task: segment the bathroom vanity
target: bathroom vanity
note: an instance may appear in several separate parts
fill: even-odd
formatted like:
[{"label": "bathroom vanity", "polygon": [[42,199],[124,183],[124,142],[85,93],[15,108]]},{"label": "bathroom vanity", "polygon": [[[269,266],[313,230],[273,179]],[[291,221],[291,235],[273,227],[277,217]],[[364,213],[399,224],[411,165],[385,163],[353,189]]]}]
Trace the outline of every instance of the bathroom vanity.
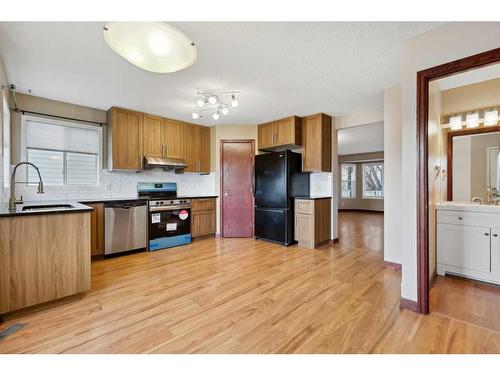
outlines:
[{"label": "bathroom vanity", "polygon": [[437,252],[437,275],[453,274],[491,283],[500,284],[500,205],[484,205],[468,203],[444,202],[437,205],[436,212],[437,218],[436,222],[437,230],[436,246]]}]

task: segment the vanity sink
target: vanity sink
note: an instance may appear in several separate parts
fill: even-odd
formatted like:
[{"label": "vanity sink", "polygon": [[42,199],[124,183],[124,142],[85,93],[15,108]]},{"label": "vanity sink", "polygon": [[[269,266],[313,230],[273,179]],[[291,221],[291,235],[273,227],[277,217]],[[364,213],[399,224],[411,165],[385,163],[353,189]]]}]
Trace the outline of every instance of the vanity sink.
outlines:
[{"label": "vanity sink", "polygon": [[55,205],[38,205],[24,206],[21,211],[50,211],[59,210],[72,209],[75,207],[69,204],[57,204]]}]

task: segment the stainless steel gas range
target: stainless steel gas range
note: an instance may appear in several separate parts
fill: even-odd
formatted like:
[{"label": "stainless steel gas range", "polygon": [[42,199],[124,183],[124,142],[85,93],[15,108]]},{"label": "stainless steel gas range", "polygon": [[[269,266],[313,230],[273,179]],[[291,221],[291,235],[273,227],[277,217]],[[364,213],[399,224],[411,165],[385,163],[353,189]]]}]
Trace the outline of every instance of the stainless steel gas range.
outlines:
[{"label": "stainless steel gas range", "polygon": [[147,198],[149,202],[148,209],[148,216],[149,238],[148,251],[154,251],[172,247],[187,244],[192,241],[191,234],[191,201],[188,199],[177,199],[177,183],[156,183],[140,182],[138,185],[138,193],[140,198]]}]

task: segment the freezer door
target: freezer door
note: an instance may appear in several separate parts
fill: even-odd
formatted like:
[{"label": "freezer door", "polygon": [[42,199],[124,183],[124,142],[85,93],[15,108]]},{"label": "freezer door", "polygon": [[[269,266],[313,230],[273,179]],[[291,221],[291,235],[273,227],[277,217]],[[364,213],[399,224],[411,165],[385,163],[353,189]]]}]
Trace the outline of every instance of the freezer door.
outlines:
[{"label": "freezer door", "polygon": [[286,245],[294,244],[293,237],[293,226],[291,220],[292,212],[288,209],[267,209],[255,208],[255,237],[268,240]]},{"label": "freezer door", "polygon": [[287,201],[287,174],[286,157],[284,152],[259,155],[255,157],[255,204],[257,207],[276,208],[284,208],[288,206]]}]

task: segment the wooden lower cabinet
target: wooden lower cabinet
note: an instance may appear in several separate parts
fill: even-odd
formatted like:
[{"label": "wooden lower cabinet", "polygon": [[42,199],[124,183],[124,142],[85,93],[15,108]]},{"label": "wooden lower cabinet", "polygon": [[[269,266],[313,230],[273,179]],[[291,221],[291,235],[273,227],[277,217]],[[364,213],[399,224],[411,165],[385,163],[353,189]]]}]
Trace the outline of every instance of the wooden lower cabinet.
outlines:
[{"label": "wooden lower cabinet", "polygon": [[211,235],[215,235],[216,229],[216,198],[198,198],[191,201],[192,205],[191,214],[191,230],[192,238],[196,238]]},{"label": "wooden lower cabinet", "polygon": [[91,225],[90,223],[91,231],[91,254],[92,256],[104,254],[104,203],[94,203],[90,204],[86,203],[84,204],[95,209],[91,213]]},{"label": "wooden lower cabinet", "polygon": [[301,247],[315,248],[329,241],[331,236],[331,198],[322,198],[320,199],[295,199],[295,239]]},{"label": "wooden lower cabinet", "polygon": [[0,314],[6,313],[90,290],[90,278],[91,274],[90,263],[90,212],[74,213],[19,216],[0,218]]}]

